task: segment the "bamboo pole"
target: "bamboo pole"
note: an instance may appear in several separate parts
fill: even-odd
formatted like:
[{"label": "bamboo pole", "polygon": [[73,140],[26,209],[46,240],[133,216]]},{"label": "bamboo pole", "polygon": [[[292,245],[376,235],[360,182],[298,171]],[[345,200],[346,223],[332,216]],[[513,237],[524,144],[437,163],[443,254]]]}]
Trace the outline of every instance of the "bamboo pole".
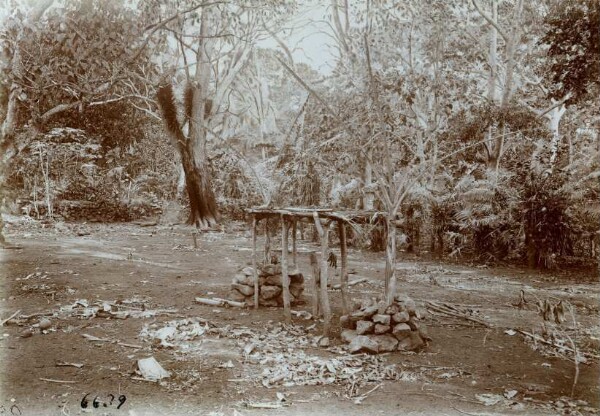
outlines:
[{"label": "bamboo pole", "polygon": [[313,279],[313,292],[312,313],[314,317],[318,317],[320,312],[319,303],[320,305],[320,298],[319,294],[320,288],[320,272],[316,252],[310,252],[310,262],[312,267]]},{"label": "bamboo pole", "polygon": [[315,211],[313,215],[316,229],[321,239],[320,277],[320,285],[321,303],[323,314],[324,323],[323,330],[323,337],[329,337],[329,332],[331,320],[331,311],[327,289],[328,281],[328,265],[327,261],[328,253],[329,228],[327,223],[325,227],[323,227],[320,221],[318,213]]},{"label": "bamboo pole", "polygon": [[343,221],[338,221],[338,228],[340,241],[341,261],[341,290],[342,296],[343,314],[346,315],[348,314],[348,284],[347,261],[347,253],[346,230],[345,225]]},{"label": "bamboo pole", "polygon": [[298,268],[297,259],[297,235],[296,237],[297,231],[297,222],[295,219],[292,224],[292,251],[293,261],[294,267]]},{"label": "bamboo pole", "polygon": [[258,310],[259,304],[259,280],[257,268],[257,228],[258,222],[255,215],[253,215],[252,234],[252,262],[254,282],[254,308]]},{"label": "bamboo pole", "polygon": [[282,284],[283,296],[284,310],[284,314],[286,323],[291,323],[291,317],[290,296],[289,287],[288,264],[288,241],[289,227],[286,219],[282,213],[281,218],[282,248],[281,262]]}]

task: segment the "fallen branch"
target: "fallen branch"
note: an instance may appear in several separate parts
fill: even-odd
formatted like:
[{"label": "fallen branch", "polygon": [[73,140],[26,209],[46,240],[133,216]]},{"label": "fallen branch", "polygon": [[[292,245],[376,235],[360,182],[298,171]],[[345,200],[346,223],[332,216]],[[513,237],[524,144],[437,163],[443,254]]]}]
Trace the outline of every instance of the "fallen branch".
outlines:
[{"label": "fallen branch", "polygon": [[279,403],[253,403],[249,402],[245,404],[245,405],[250,408],[261,409],[278,409],[283,407],[283,405]]},{"label": "fallen branch", "polygon": [[86,334],[82,334],[83,337],[90,341],[101,342],[113,342],[112,340],[104,338],[99,338],[92,335]]},{"label": "fallen branch", "polygon": [[58,367],[72,367],[81,368],[85,365],[84,364],[76,363],[71,363],[59,361],[54,364]]},{"label": "fallen branch", "polygon": [[19,319],[23,319],[27,320],[38,317],[47,316],[52,316],[55,314],[52,312],[44,312],[42,313],[36,313],[29,315],[23,315],[19,316]]},{"label": "fallen branch", "polygon": [[142,349],[143,347],[138,345],[125,343],[121,342],[117,342],[117,345],[125,347],[138,349]]},{"label": "fallen branch", "polygon": [[213,306],[218,306],[222,307],[225,306],[238,307],[243,308],[247,306],[246,302],[239,302],[226,299],[216,298],[208,299],[210,298],[204,298],[196,297],[195,300],[198,303]]},{"label": "fallen branch", "polygon": [[[574,354],[577,352],[568,346],[556,344],[543,338],[543,337],[518,329],[515,330],[522,334],[530,337],[544,344],[568,351]],[[593,353],[586,352],[581,355],[592,357],[590,358],[600,359],[600,355],[593,354]]]},{"label": "fallen branch", "polygon": [[63,380],[59,380],[44,378],[40,378],[40,380],[48,382],[64,384],[73,384],[78,383],[77,381]]},{"label": "fallen branch", "polygon": [[471,321],[479,324],[489,328],[493,327],[491,325],[483,321],[473,317],[469,316],[464,313],[460,312],[454,312],[452,309],[456,310],[456,308],[450,308],[450,307],[438,304],[432,301],[426,301],[429,308],[435,311],[452,316]]},{"label": "fallen branch", "polygon": [[9,317],[1,322],[0,326],[4,326],[6,323],[12,319],[22,311],[18,310]]},{"label": "fallen branch", "polygon": [[[369,281],[369,279],[365,278],[361,278],[359,279],[358,279],[348,282],[348,287],[351,287],[355,285],[360,283],[364,283]],[[336,284],[332,286],[332,289],[338,290],[341,289],[341,284]]]}]

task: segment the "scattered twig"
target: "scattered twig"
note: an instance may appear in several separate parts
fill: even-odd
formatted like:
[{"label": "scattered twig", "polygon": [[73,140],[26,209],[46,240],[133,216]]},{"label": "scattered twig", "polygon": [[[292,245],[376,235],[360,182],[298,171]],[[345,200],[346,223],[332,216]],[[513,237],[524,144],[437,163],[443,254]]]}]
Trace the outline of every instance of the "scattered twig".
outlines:
[{"label": "scattered twig", "polygon": [[[575,354],[576,352],[575,350],[567,346],[563,345],[559,345],[547,340],[540,336],[518,329],[516,329],[516,331],[522,334],[530,337],[534,339],[535,340],[547,345],[552,346],[559,349],[563,349],[572,353]],[[586,353],[586,355],[588,355],[593,358],[598,359],[600,358],[600,355],[598,355],[591,353]]]},{"label": "scattered twig", "polygon": [[426,301],[429,308],[435,311],[445,314],[460,318],[474,322],[491,329],[491,325],[483,321],[473,317],[469,316],[462,312],[453,312],[458,309],[452,308],[447,305],[441,305],[436,303],[432,301]]},{"label": "scattered twig", "polygon": [[85,365],[84,364],[78,363],[70,363],[61,361],[57,361],[55,365],[58,367],[72,367],[81,368]]},{"label": "scattered twig", "polygon": [[63,384],[74,384],[79,383],[76,381],[64,380],[60,380],[44,378],[39,378],[40,380],[48,382]]},{"label": "scattered twig", "polygon": [[138,345],[125,343],[122,342],[118,342],[117,345],[125,347],[138,349],[142,349],[143,347]]},{"label": "scattered twig", "polygon": [[104,338],[99,338],[92,335],[86,334],[82,334],[83,337],[90,341],[101,342],[113,342],[112,340]]},{"label": "scattered twig", "polygon": [[44,312],[42,313],[36,313],[29,315],[23,315],[19,316],[19,319],[23,319],[27,320],[38,317],[47,316],[52,316],[55,314],[52,312]]},{"label": "scattered twig", "polygon": [[22,311],[18,310],[9,317],[1,322],[0,326],[4,326],[6,323],[12,319]]}]

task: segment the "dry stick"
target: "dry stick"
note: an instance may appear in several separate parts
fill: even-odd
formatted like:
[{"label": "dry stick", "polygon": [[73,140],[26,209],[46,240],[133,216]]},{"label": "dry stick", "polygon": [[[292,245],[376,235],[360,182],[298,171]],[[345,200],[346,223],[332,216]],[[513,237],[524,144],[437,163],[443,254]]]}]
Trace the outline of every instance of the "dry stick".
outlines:
[{"label": "dry stick", "polygon": [[259,281],[257,269],[257,254],[256,250],[257,242],[257,224],[258,222],[255,215],[253,215],[252,236],[252,262],[254,282],[254,308],[258,310],[259,304]]},{"label": "dry stick", "polygon": [[317,258],[316,252],[310,252],[310,262],[312,267],[313,281],[313,297],[312,312],[314,317],[318,319],[319,313],[319,309],[320,301],[319,303],[320,281],[320,273]]},{"label": "dry stick", "polygon": [[288,267],[288,263],[287,259],[288,255],[288,241],[289,227],[286,219],[282,213],[281,217],[282,247],[281,262],[282,284],[284,311],[285,322],[291,323],[290,300],[289,284]]},{"label": "dry stick", "polygon": [[56,383],[67,384],[73,384],[77,383],[77,381],[61,380],[52,379],[44,378],[38,378],[43,381]]},{"label": "dry stick", "polygon": [[427,303],[429,307],[438,312],[453,316],[471,321],[477,323],[491,329],[491,325],[485,322],[469,316],[449,310],[434,302],[428,301]]},{"label": "dry stick", "polygon": [[324,228],[321,223],[317,211],[313,212],[313,216],[316,228],[321,238],[320,278],[321,302],[324,322],[323,331],[323,336],[328,337],[329,333],[331,317],[331,311],[329,301],[329,297],[327,289],[328,277],[328,265],[327,261],[328,251],[329,229],[328,224]]},{"label": "dry stick", "polygon": [[[552,342],[548,341],[542,337],[539,336],[519,329],[516,329],[516,331],[522,334],[530,337],[537,341],[539,341],[547,345],[552,346],[559,349],[563,349],[567,351],[571,352],[575,354],[576,352],[575,350],[571,348],[564,345],[559,345]],[[598,355],[591,353],[586,353],[589,357],[597,359],[600,359],[600,355]]]},{"label": "dry stick", "polygon": [[21,312],[21,310],[18,310],[6,319],[1,322],[0,325],[1,326],[3,326],[9,321]]}]

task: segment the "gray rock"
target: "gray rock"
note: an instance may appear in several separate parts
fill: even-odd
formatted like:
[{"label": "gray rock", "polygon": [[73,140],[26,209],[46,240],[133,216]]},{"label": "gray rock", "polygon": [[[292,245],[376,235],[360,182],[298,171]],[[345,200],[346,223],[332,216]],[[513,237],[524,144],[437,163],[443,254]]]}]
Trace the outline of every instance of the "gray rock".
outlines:
[{"label": "gray rock", "polygon": [[349,347],[349,352],[353,354],[363,352],[375,354],[379,353],[379,346],[377,342],[373,340],[368,336],[358,335],[350,342]]},{"label": "gray rock", "polygon": [[275,307],[279,306],[277,300],[275,299],[269,299],[267,300],[259,299],[259,305],[267,307]]},{"label": "gray rock", "polygon": [[237,273],[232,280],[232,284],[239,284],[244,285],[253,286],[254,282],[253,277],[251,276],[246,275],[242,273]]},{"label": "gray rock", "polygon": [[385,311],[386,314],[392,315],[400,311],[399,305],[395,303],[393,303],[393,304],[387,307]]},{"label": "gray rock", "polygon": [[382,301],[380,301],[377,303],[378,307],[378,314],[385,314],[385,310],[387,309],[387,305],[386,302]]},{"label": "gray rock", "polygon": [[260,298],[263,300],[269,300],[275,298],[281,294],[282,290],[281,288],[277,286],[273,286],[265,285],[260,288]]},{"label": "gray rock", "polygon": [[318,346],[324,348],[325,348],[329,347],[330,343],[329,339],[327,336],[323,336],[319,339],[318,344]]},{"label": "gray rock", "polygon": [[232,288],[237,290],[245,296],[252,296],[254,293],[254,287],[252,286],[240,284],[232,284],[231,286]]},{"label": "gray rock", "polygon": [[409,312],[403,311],[401,312],[395,313],[392,317],[392,321],[395,323],[406,323],[409,321],[410,317],[408,313]]},{"label": "gray rock", "polygon": [[394,327],[392,332],[395,337],[399,340],[401,340],[405,338],[410,336],[411,332],[411,329],[409,325],[405,323],[399,323]]},{"label": "gray rock", "polygon": [[390,325],[375,324],[374,331],[375,334],[377,335],[384,334],[390,331],[391,327]]},{"label": "gray rock", "polygon": [[362,320],[370,318],[377,313],[378,309],[378,305],[374,305],[372,306],[365,308],[367,309],[362,309],[351,314],[351,319],[354,319],[355,321]]},{"label": "gray rock", "polygon": [[280,275],[272,275],[268,276],[264,276],[259,278],[259,282],[261,286],[277,286],[281,287],[282,285],[282,276]]},{"label": "gray rock", "polygon": [[356,331],[351,329],[346,329],[341,332],[341,338],[343,342],[348,343],[352,342],[358,335]]},{"label": "gray rock", "polygon": [[236,289],[232,289],[230,292],[229,297],[229,299],[234,301],[241,302],[242,302],[246,300],[246,296],[241,293]]},{"label": "gray rock", "polygon": [[418,332],[419,331],[412,331],[408,336],[400,340],[398,344],[398,350],[405,351],[413,351],[418,349],[424,346],[425,344]]},{"label": "gray rock", "polygon": [[262,277],[277,275],[281,275],[281,264],[268,264],[260,269],[259,272],[259,276]]},{"label": "gray rock", "polygon": [[378,344],[378,348],[379,352],[391,352],[396,350],[399,342],[395,337],[389,334],[373,336],[370,337]]},{"label": "gray rock", "polygon": [[385,314],[375,314],[372,318],[372,320],[374,323],[378,323],[384,325],[390,325],[391,319],[391,318],[389,315]]},{"label": "gray rock", "polygon": [[358,335],[362,335],[370,333],[372,333],[375,325],[374,323],[370,321],[361,320],[356,323],[356,330],[358,334]]},{"label": "gray rock", "polygon": [[246,267],[242,269],[241,273],[247,276],[253,277],[254,275],[254,269],[251,267]]}]

